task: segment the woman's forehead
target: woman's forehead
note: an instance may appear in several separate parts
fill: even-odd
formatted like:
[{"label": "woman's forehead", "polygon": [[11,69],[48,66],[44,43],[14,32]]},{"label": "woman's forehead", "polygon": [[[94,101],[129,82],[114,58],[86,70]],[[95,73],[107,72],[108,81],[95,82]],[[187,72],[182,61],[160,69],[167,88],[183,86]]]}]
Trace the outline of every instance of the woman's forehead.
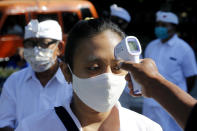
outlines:
[{"label": "woman's forehead", "polygon": [[109,31],[105,31],[105,32],[99,34],[92,38],[88,39],[79,45],[79,46],[76,50],[75,54],[78,55],[84,55],[84,57],[91,59],[97,59],[95,58],[101,56],[104,57],[106,55],[110,56],[113,55],[115,46],[121,41],[121,37],[117,34],[113,32]]},{"label": "woman's forehead", "polygon": [[92,42],[97,43],[98,41],[99,44],[106,43],[106,45],[117,45],[121,40],[122,39],[120,35],[115,32],[114,32],[110,30],[107,30],[97,35],[91,39]]},{"label": "woman's forehead", "polygon": [[88,50],[93,50],[91,49],[104,51],[109,50],[114,50],[114,47],[120,42],[122,38],[116,33],[109,30],[108,30],[106,31],[105,31],[96,35],[93,37],[84,41],[84,44],[80,44],[82,49],[83,47],[83,46],[87,48],[83,48],[87,51]]}]

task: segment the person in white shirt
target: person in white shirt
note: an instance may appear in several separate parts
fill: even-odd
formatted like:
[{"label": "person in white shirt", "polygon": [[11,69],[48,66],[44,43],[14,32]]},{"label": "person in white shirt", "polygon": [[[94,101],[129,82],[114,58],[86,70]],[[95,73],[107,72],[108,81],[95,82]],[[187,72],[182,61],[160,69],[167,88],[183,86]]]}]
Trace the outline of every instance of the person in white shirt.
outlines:
[{"label": "person in white shirt", "polygon": [[61,28],[57,21],[52,20],[48,20],[40,22],[40,23],[36,20],[31,20],[25,28],[24,45],[24,57],[27,62],[31,65],[24,69],[14,73],[8,78],[4,84],[2,92],[0,98],[0,130],[4,131],[9,130],[14,130],[22,120],[26,117],[35,113],[59,106],[63,104],[66,100],[69,95],[72,95],[72,89],[66,81],[62,72],[59,66],[60,62],[57,57],[61,55],[63,45]]},{"label": "person in white shirt", "polygon": [[[155,62],[158,68],[160,74],[166,78],[166,79],[175,84],[183,90],[186,91],[191,91],[193,86],[195,82],[195,78],[197,74],[197,67],[194,52],[190,46],[183,40],[177,36],[176,31],[176,26],[177,26],[179,22],[178,18],[174,13],[170,12],[166,12],[158,11],[156,15],[156,20],[155,35],[156,35],[158,39],[151,41],[148,45],[145,50],[145,58],[152,58]],[[157,102],[150,98],[146,98],[144,99],[143,110],[143,114],[161,125],[164,131],[180,131],[182,130],[175,121]]]},{"label": "person in white shirt", "polygon": [[[16,130],[17,131],[51,131],[55,130],[62,131],[69,130],[69,127],[75,131],[79,130],[92,131],[104,130],[111,131],[162,131],[161,127],[156,123],[149,119],[137,113],[122,107],[119,103],[118,100],[125,87],[126,82],[125,77],[127,71],[121,69],[118,65],[120,61],[115,59],[114,54],[114,48],[125,36],[116,25],[108,21],[101,19],[92,19],[88,20],[83,20],[76,24],[68,35],[65,53],[65,65],[61,68],[64,72],[66,80],[72,83],[73,95],[68,102],[63,105],[63,109],[66,109],[72,120],[65,120],[67,115],[60,117],[56,108],[36,115],[30,116],[22,121]],[[67,123],[62,122],[67,121]]]}]

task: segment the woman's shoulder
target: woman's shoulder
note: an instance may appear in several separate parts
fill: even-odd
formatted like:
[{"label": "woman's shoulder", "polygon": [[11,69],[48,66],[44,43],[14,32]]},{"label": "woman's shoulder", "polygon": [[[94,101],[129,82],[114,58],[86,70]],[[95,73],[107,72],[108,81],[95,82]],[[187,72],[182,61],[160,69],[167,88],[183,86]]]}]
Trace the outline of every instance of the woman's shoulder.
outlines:
[{"label": "woman's shoulder", "polygon": [[127,109],[123,107],[120,107],[119,109],[120,121],[121,125],[121,129],[123,129],[123,131],[127,130],[144,131],[162,131],[162,129],[159,124],[158,124],[145,116],[131,110]]}]

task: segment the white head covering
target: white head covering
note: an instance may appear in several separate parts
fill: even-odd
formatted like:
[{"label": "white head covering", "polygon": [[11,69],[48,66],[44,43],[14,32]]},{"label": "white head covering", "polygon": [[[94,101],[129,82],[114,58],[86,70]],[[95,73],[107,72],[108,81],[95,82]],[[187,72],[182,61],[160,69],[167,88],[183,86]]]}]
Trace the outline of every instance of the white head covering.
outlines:
[{"label": "white head covering", "polygon": [[61,28],[57,21],[53,20],[47,20],[39,23],[38,20],[31,20],[27,26],[25,28],[25,34],[24,39],[33,38],[49,38],[59,40],[61,41],[62,39],[62,33]]},{"label": "white head covering", "polygon": [[156,21],[160,21],[169,23],[178,24],[179,23],[177,15],[173,14],[175,13],[170,12],[166,12],[158,11],[156,14]]},{"label": "white head covering", "polygon": [[128,11],[121,7],[119,7],[115,4],[114,4],[110,6],[111,14],[111,16],[116,16],[121,18],[127,21],[128,22],[132,21],[131,20],[131,17],[128,12]]}]

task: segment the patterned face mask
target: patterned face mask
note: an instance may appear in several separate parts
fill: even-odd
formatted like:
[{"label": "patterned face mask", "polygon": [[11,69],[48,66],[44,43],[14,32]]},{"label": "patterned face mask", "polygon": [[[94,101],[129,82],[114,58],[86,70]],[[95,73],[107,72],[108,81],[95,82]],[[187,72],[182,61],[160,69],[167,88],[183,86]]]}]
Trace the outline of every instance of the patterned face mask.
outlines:
[{"label": "patterned face mask", "polygon": [[24,57],[27,62],[31,65],[32,69],[36,72],[43,72],[47,70],[53,65],[54,65],[55,62],[57,58],[58,57],[54,58],[53,59],[53,54],[55,50],[55,48],[56,50],[58,43],[54,49],[47,49],[49,48],[45,49],[40,47],[28,48],[24,48]]}]

